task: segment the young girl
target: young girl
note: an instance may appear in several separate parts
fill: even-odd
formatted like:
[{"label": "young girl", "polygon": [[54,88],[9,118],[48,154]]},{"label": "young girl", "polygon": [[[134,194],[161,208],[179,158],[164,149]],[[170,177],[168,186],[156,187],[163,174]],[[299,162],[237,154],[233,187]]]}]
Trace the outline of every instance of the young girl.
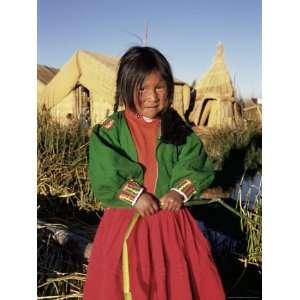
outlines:
[{"label": "young girl", "polygon": [[[158,50],[148,47],[132,47],[124,54],[120,61],[117,80],[115,112],[100,125],[95,125],[90,139],[89,168],[89,176],[94,193],[104,206],[104,214],[94,240],[92,254],[90,258],[84,292],[84,300],[220,300],[225,298],[221,281],[212,257],[209,245],[186,206],[193,204],[193,196],[207,188],[214,178],[212,164],[208,159],[201,142],[171,107],[174,89],[172,72],[168,61]],[[125,105],[125,110],[117,112],[120,103]]]}]

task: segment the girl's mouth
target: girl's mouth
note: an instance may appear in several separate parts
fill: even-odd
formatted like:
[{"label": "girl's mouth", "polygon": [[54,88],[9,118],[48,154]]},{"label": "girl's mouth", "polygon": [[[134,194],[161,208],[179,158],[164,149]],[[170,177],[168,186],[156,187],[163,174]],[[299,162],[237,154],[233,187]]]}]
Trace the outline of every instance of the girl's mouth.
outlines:
[{"label": "girl's mouth", "polygon": [[144,108],[158,108],[160,106],[156,105],[152,105],[154,106],[144,106]]}]

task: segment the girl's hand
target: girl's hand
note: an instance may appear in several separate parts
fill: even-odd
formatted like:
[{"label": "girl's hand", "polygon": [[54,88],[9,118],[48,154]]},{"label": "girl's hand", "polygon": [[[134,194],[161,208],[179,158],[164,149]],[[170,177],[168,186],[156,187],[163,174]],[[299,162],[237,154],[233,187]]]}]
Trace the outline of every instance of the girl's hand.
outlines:
[{"label": "girl's hand", "polygon": [[166,194],[161,198],[160,199],[160,204],[162,209],[166,210],[175,211],[179,211],[182,205],[183,197],[177,192],[172,190]]},{"label": "girl's hand", "polygon": [[151,194],[144,192],[139,198],[134,206],[138,211],[142,217],[147,216],[153,215],[155,213],[160,209],[156,200]]}]

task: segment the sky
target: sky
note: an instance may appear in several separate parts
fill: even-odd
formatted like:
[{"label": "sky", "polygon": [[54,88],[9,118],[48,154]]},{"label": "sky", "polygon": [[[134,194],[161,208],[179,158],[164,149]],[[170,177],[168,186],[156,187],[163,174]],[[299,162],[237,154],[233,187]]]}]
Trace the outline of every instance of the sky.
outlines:
[{"label": "sky", "polygon": [[120,56],[130,47],[134,45],[141,45],[144,37],[146,19],[148,24],[148,45],[157,48],[164,54],[171,64],[175,77],[190,84],[204,75],[213,62],[218,42],[223,42],[225,49],[225,62],[236,85],[238,94],[244,98],[253,97],[261,97],[261,56],[261,0],[206,0],[164,1],[160,0],[144,1],[87,0],[83,1],[75,0],[37,0],[37,63],[59,68],[63,66],[75,52],[80,49],[111,55]]}]

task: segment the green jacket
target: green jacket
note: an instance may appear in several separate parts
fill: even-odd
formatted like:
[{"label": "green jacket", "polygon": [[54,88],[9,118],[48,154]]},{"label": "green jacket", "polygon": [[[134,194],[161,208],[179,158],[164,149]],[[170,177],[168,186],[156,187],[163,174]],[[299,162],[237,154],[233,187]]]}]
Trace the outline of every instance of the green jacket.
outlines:
[{"label": "green jacket", "polygon": [[[143,185],[143,177],[144,173],[143,168],[137,161],[137,151],[123,112],[115,112],[102,123],[95,126],[92,131],[89,144],[89,158],[88,173],[93,191],[97,199],[99,199],[104,207],[128,208],[132,207],[131,202],[125,200],[120,196],[124,190],[124,186],[128,189],[128,182],[132,182],[138,187]],[[195,197],[205,190],[214,179],[213,164],[208,158],[201,141],[195,133],[188,134],[185,145],[176,145],[163,143],[158,136],[156,151],[156,156],[158,164],[158,175],[154,194],[158,199],[168,192],[171,188],[175,188],[187,192],[186,183],[191,184],[187,191],[188,200],[184,205],[191,205],[196,204]]]}]

